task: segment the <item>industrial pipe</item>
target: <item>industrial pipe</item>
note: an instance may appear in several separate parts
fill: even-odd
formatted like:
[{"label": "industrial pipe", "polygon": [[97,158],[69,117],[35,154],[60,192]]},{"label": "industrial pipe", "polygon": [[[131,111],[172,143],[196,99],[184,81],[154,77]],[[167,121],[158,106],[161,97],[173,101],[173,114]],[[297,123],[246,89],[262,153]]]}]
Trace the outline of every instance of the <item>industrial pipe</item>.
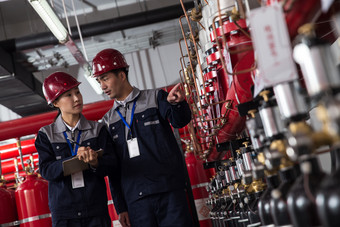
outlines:
[{"label": "industrial pipe", "polygon": [[[57,113],[57,110],[52,112],[44,113],[14,120],[3,122],[0,123],[0,141],[24,136],[34,134],[38,132],[40,128],[53,122],[53,120]],[[113,99],[108,101],[103,101],[84,105],[83,111],[83,115],[89,120],[97,120],[101,119],[104,114],[113,106]]]},{"label": "industrial pipe", "polygon": [[[160,9],[152,10],[148,11],[120,17],[87,24],[80,26],[83,38],[89,37],[112,32],[123,30],[135,27],[141,26],[173,19],[180,17],[182,12],[181,9],[181,5],[172,5],[174,6],[165,7]],[[30,49],[48,45],[55,45],[59,43],[59,42],[50,31],[43,33],[35,34],[20,38],[8,40],[0,42],[0,46],[2,46],[8,51],[12,52]],[[79,38],[79,35],[77,27],[71,27],[72,37],[74,40]],[[193,2],[188,2],[184,4],[186,8],[191,8],[194,6]]]}]

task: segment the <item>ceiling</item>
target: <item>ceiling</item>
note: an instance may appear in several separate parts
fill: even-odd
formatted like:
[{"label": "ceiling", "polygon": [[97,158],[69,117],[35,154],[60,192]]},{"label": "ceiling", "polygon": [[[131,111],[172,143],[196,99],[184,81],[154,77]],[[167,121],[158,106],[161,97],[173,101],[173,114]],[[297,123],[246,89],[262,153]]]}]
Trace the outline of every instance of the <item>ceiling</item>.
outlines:
[{"label": "ceiling", "polygon": [[[65,27],[69,27],[70,34],[87,59],[92,59],[101,50],[107,48],[115,48],[124,53],[129,53],[141,50],[178,42],[182,35],[178,22],[179,16],[183,14],[179,1],[167,0],[65,0],[49,0],[50,4],[61,19]],[[35,76],[37,72],[58,70],[74,66],[78,63],[66,47],[58,42],[26,0],[9,0],[0,2],[0,104],[10,109],[21,116],[26,116],[41,113],[49,110],[43,97],[41,89],[41,80]],[[76,21],[78,19],[84,44],[84,50],[79,38]],[[185,0],[186,9],[192,8],[193,4],[192,0]],[[65,10],[62,3],[65,2]]]}]

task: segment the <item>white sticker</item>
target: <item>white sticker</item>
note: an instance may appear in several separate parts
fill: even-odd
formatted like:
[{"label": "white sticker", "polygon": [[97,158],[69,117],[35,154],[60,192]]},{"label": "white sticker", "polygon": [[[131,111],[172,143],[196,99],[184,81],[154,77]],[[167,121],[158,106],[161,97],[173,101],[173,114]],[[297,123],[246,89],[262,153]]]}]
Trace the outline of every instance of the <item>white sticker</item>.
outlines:
[{"label": "white sticker", "polygon": [[114,220],[113,223],[112,221],[113,227],[122,227],[122,226],[118,220]]},{"label": "white sticker", "polygon": [[323,0],[321,1],[322,7],[322,11],[325,13],[327,13],[330,7],[334,1],[335,0]]},{"label": "white sticker", "polygon": [[72,186],[73,189],[80,188],[85,186],[84,181],[83,172],[81,171],[73,174],[71,174]]},{"label": "white sticker", "polygon": [[199,221],[206,220],[210,218],[209,216],[210,210],[208,206],[207,207],[206,202],[207,198],[203,198],[201,199],[197,199],[195,200],[195,204],[198,216]]},{"label": "white sticker", "polygon": [[260,69],[260,74],[264,87],[270,87],[277,84],[298,79],[298,76],[295,64],[292,57],[292,51],[286,23],[282,8],[279,4],[273,4],[275,5],[255,9],[250,11],[249,18],[251,29],[251,34],[254,45],[259,71]]},{"label": "white sticker", "polygon": [[140,154],[138,144],[137,138],[133,138],[129,140],[127,140],[128,149],[130,158],[134,158],[135,157],[140,156]]},{"label": "white sticker", "polygon": [[[225,60],[226,66],[226,70],[227,68],[228,72],[231,72],[232,74],[233,70],[231,60],[230,54],[227,50],[226,52],[227,45],[226,43],[226,48],[223,49],[223,56]],[[233,79],[233,75],[229,74],[228,75],[228,83],[230,89]]]},{"label": "white sticker", "polygon": [[254,79],[254,99],[265,87],[264,82],[259,72],[258,72]]}]

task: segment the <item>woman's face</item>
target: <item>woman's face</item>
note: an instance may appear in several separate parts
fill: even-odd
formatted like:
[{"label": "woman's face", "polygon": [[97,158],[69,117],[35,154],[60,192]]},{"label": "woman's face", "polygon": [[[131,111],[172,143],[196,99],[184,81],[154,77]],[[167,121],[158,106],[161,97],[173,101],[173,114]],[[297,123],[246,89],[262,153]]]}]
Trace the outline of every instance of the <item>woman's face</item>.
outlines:
[{"label": "woman's face", "polygon": [[64,114],[78,114],[82,112],[83,106],[83,99],[78,87],[75,87],[64,93],[60,96],[58,98],[54,103],[54,106],[58,108],[59,108],[63,115]]}]

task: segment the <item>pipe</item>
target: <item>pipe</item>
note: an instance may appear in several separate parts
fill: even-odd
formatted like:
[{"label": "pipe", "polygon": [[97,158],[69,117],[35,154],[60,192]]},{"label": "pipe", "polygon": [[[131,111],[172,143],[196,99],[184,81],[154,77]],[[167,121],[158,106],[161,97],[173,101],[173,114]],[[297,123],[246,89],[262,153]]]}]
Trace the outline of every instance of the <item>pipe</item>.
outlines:
[{"label": "pipe", "polygon": [[[18,149],[16,143],[11,143],[13,144],[8,144],[0,146],[0,160],[4,160],[12,158],[19,156]],[[22,153],[24,155],[31,154],[37,152],[34,143],[35,143],[35,139],[27,139],[29,140],[25,140],[21,141]]]},{"label": "pipe", "polygon": [[[23,157],[22,161],[20,158],[20,157],[3,161],[2,162],[2,172],[4,175],[16,172],[16,166],[12,164],[15,159],[17,163],[21,162],[23,163],[27,163],[28,160],[30,160],[30,156],[25,156],[27,157]],[[37,165],[38,167],[39,158],[38,153],[31,154],[33,157],[34,165]],[[26,170],[24,165],[18,165],[18,172]]]},{"label": "pipe", "polygon": [[[182,11],[181,5],[175,5],[163,8],[134,14],[120,17],[87,24],[80,26],[83,38],[127,29],[150,24],[160,22],[177,18],[181,16]],[[26,50],[48,45],[54,45],[58,44],[58,40],[55,38],[51,32],[45,32],[43,33],[35,34],[15,39],[7,40],[3,42],[0,42],[0,46],[2,46],[7,50],[11,52]],[[79,38],[79,34],[76,27],[71,27],[72,37],[74,40]],[[193,2],[188,2],[184,4],[186,8],[190,8],[194,7]]]},{"label": "pipe", "polygon": [[[41,114],[4,122],[0,122],[0,141],[24,136],[38,133],[39,129],[44,126],[52,123],[54,118],[58,111],[54,111],[50,112]],[[89,120],[97,120],[101,119],[104,114],[111,108],[113,104],[113,100],[109,100],[107,101],[103,101],[84,105],[83,111],[83,115]]]}]

